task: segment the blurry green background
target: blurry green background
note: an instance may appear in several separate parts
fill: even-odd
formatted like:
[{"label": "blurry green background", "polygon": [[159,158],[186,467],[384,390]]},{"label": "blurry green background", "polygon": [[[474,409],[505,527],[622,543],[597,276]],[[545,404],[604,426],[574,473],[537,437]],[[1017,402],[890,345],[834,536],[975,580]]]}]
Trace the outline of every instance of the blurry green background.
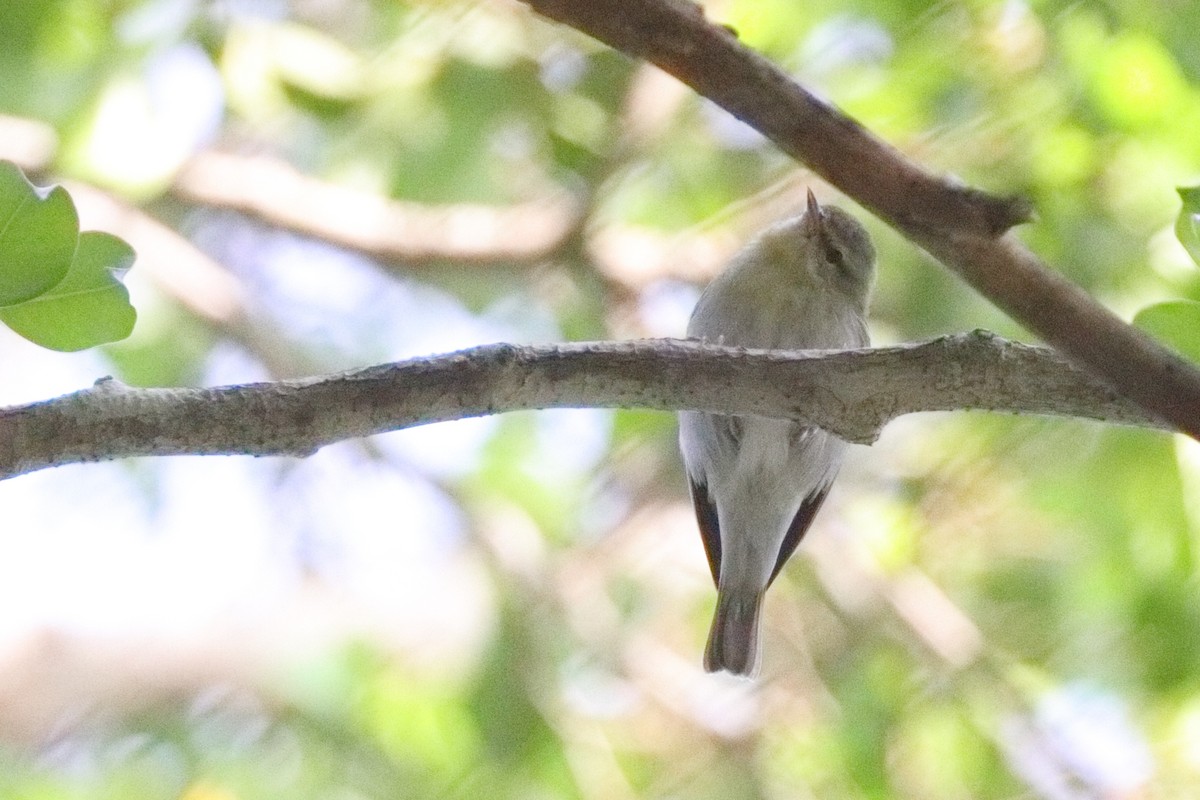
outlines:
[{"label": "blurry green background", "polygon": [[[336,445],[309,459],[188,458],[67,467],[0,483],[0,797],[220,800],[259,798],[1126,798],[1187,796],[1200,779],[1200,446],[1179,438],[1065,420],[965,414],[912,416],[893,423],[875,447],[856,448],[820,520],[767,601],[764,671],[757,685],[704,674],[698,665],[714,597],[685,492],[669,413],[579,410],[464,421]],[[825,202],[838,197],[738,122],[669,79],[506,0],[49,0],[5,3],[0,16],[0,153],[42,183],[65,182],[87,227],[124,236],[140,253],[128,280],[140,321],[129,341],[77,355],[54,354],[0,332],[0,403],[29,402],[84,387],[105,373],[135,385],[209,385],[315,374],[484,343],[679,336],[699,288],[752,231],[799,208],[809,184]],[[1127,318],[1154,301],[1200,297],[1200,273],[1172,234],[1178,186],[1200,174],[1200,3],[1121,0],[1099,3],[731,0],[704,4],[710,16],[922,163],[991,191],[1030,196],[1040,217],[1018,233],[1049,261]],[[881,344],[983,327],[1021,338],[1022,330],[871,218],[882,260],[872,330]]]}]

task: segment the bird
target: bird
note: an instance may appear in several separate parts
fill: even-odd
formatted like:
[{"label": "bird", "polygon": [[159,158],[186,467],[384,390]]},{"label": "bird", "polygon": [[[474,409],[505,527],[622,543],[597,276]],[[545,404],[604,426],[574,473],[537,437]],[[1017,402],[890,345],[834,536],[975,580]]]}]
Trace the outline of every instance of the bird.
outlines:
[{"label": "bird", "polygon": [[[724,671],[747,678],[757,675],[761,652],[760,618],[764,595],[813,522],[841,466],[848,443],[822,429],[789,420],[684,411],[679,413],[679,443],[700,532],[717,592],[717,601],[703,661],[706,672]],[[849,349],[869,346],[866,318],[875,272],[875,250],[864,226],[838,206],[821,206],[810,188],[804,213],[774,224],[749,241],[700,295],[687,327],[688,338],[721,345],[771,349]]]}]

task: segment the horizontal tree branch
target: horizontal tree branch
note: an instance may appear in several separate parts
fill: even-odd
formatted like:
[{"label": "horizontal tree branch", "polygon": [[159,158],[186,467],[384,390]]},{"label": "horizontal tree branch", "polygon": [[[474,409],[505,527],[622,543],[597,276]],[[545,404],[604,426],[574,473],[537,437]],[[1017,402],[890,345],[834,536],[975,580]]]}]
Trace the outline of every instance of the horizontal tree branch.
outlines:
[{"label": "horizontal tree branch", "polygon": [[[657,230],[614,222],[587,226],[590,202],[585,193],[550,193],[538,199],[505,205],[458,203],[426,204],[394,199],[324,181],[305,174],[275,157],[204,150],[194,155],[175,177],[168,191],[184,203],[235,211],[274,227],[359,252],[397,275],[436,265],[483,269],[497,265],[538,264],[574,248],[576,235],[587,239],[587,254],[618,297],[664,278],[712,277],[736,250],[737,239],[696,234],[682,248],[676,237]],[[94,186],[74,179],[64,182],[86,227],[119,235],[135,247],[138,271],[149,269],[158,285],[205,320],[226,324],[241,312],[241,300],[224,271],[183,237],[143,210]],[[44,122],[0,114],[0,159],[14,161],[36,182],[53,182],[58,146],[55,130]]]},{"label": "horizontal tree branch", "polygon": [[411,267],[441,262],[480,266],[503,263],[540,261],[556,251],[576,232],[583,215],[577,199],[563,193],[530,202],[506,206],[491,206],[465,203],[435,206],[397,200],[311,178],[278,159],[206,151],[195,156],[176,177],[171,190],[184,201],[237,210],[269,223],[365,253],[374,258]]},{"label": "horizontal tree branch", "polygon": [[[528,202],[505,205],[461,204],[427,204],[402,201],[324,181],[304,174],[278,158],[204,150],[194,155],[175,176],[169,191],[183,202],[237,211],[283,229],[358,251],[387,264],[401,263],[408,268],[444,263],[481,267],[497,264],[539,262],[560,249],[577,231],[587,213],[579,198],[562,191]],[[0,158],[13,161],[36,180],[54,180],[51,170],[60,148],[54,128],[40,121],[0,114]],[[77,191],[87,191],[94,197],[104,195],[100,190],[74,181],[69,189],[77,201]]]},{"label": "horizontal tree branch", "polygon": [[1030,219],[1030,207],[1017,199],[994,197],[931,174],[838,110],[814,96],[768,60],[741,44],[732,30],[706,21],[703,9],[691,0],[522,0],[542,15],[566,24],[632,56],[649,61],[737,116],[947,265],[992,302],[1047,341],[1142,405],[1195,438],[1200,438],[1200,369],[1125,322],[1047,266],[1004,230]]},{"label": "horizontal tree branch", "polygon": [[43,402],[0,409],[0,479],[63,464],[132,457],[194,454],[307,455],[332,442],[435,422],[517,410],[570,407],[636,407],[663,410],[687,409],[788,418],[822,426],[853,442],[872,442],[889,419],[911,412],[968,409],[1071,416],[1157,428],[1163,424],[1051,350],[1006,341],[983,331],[912,345],[867,350],[789,353],[721,347],[683,340],[651,340],[524,346],[497,344],[319,378],[206,389],[134,389],[106,378],[88,389]]}]

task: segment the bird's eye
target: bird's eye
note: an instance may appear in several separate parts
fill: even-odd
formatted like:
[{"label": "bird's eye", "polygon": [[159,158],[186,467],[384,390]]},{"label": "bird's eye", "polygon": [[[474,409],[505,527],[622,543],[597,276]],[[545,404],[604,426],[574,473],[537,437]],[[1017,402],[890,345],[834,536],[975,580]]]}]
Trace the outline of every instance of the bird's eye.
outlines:
[{"label": "bird's eye", "polygon": [[825,250],[825,256],[827,261],[836,267],[843,268],[845,265],[843,252],[833,245],[828,245]]}]

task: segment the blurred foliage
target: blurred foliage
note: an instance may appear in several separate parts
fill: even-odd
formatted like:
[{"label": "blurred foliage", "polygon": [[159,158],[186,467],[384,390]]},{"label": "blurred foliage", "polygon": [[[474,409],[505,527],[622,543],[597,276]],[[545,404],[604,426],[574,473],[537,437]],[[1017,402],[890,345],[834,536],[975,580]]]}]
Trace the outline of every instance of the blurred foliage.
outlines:
[{"label": "blurred foliage", "polygon": [[1178,352],[1196,362],[1200,362],[1200,302],[1188,300],[1178,300],[1154,304],[1139,311],[1134,320],[1136,324],[1175,348]]},{"label": "blurred foliage", "polygon": [[[421,588],[408,613],[431,614],[453,597],[480,595],[479,641],[448,656],[370,636],[282,666],[236,689],[217,684],[152,704],[116,703],[0,749],[0,796],[19,800],[317,798],[1179,797],[1200,781],[1200,449],[1164,435],[1067,421],[958,414],[898,421],[873,449],[857,449],[813,534],[768,601],[766,672],[754,689],[701,675],[698,662],[713,597],[683,491],[670,415],[623,411],[512,415],[464,429],[458,442],[400,451],[387,437],[361,445],[347,492],[376,487],[402,538],[436,542],[467,561],[472,581]],[[644,278],[643,251],[604,251],[604,233],[637,233],[682,254],[686,240],[733,241],[800,204],[808,176],[740,123],[649,70],[515,4],[480,0],[57,1],[9,4],[0,15],[0,113],[49,125],[56,140],[43,172],[99,185],[187,238],[240,286],[243,311],[222,314],[213,285],[145,279],[134,337],[105,351],[115,375],[134,385],[306,374],[486,342],[679,334],[703,274],[686,264]],[[961,0],[957,2],[730,0],[706,4],[710,16],[918,160],[993,192],[1031,197],[1039,220],[1017,233],[1059,270],[1122,313],[1199,359],[1194,217],[1181,217],[1177,189],[1200,173],[1200,3]],[[188,193],[181,171],[194,155],[211,150],[279,159],[331,185],[414,203],[509,205],[556,197],[582,213],[550,253],[483,264],[445,254],[416,263],[328,246]],[[981,327],[1020,337],[1020,328],[870,218],[882,261],[872,320],[877,342],[898,341]],[[319,554],[338,546],[309,538],[325,517],[354,530],[356,506],[332,504],[312,461],[271,472],[281,523],[311,580],[331,580]],[[152,465],[129,468],[148,505],[164,503]],[[455,533],[421,529],[432,498],[445,505]],[[387,486],[417,480],[423,491],[394,500]],[[397,561],[395,583],[421,580]]]},{"label": "blurred foliage", "polygon": [[1180,241],[1184,246],[1193,260],[1200,264],[1200,187],[1182,187],[1178,190],[1182,200],[1183,204],[1176,222],[1175,231]]}]

